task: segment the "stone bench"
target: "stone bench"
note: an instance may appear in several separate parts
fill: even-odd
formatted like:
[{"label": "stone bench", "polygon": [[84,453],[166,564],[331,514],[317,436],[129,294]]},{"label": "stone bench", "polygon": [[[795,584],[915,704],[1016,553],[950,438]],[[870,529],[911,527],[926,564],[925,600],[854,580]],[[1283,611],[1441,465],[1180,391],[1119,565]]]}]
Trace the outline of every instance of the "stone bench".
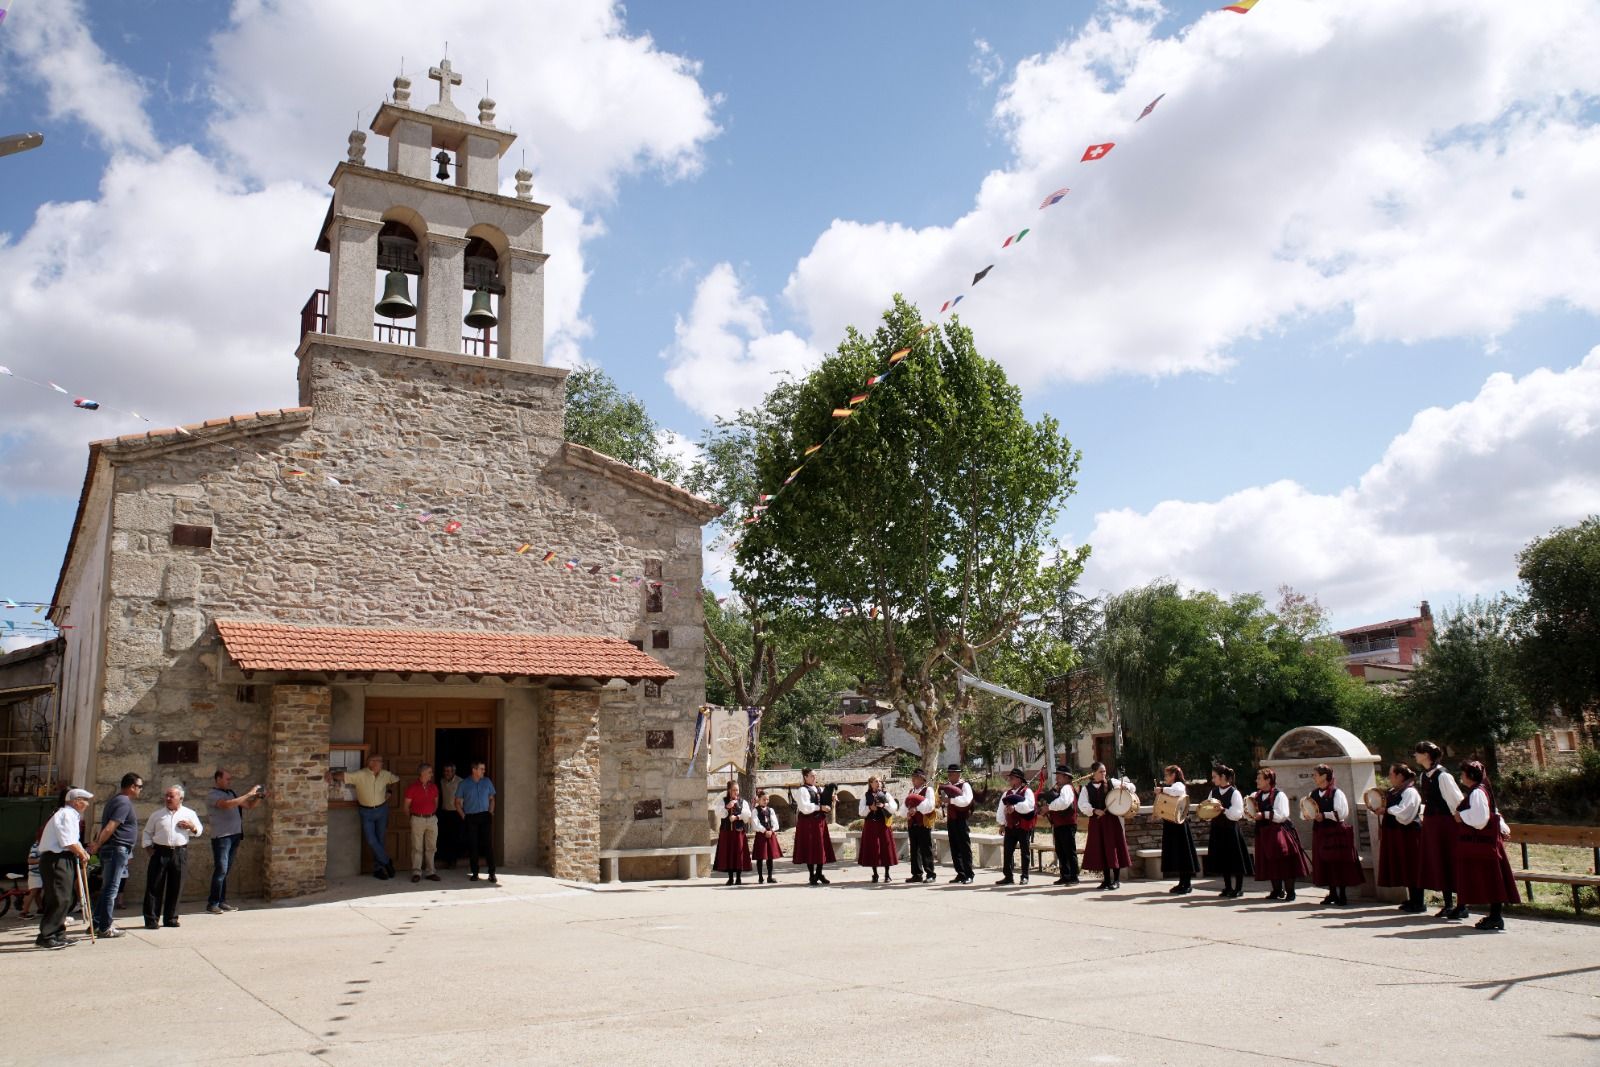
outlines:
[{"label": "stone bench", "polygon": [[[1135,851],[1134,857],[1141,865],[1140,877],[1144,879],[1158,879],[1162,877],[1161,864],[1161,848],[1146,848]],[[1208,847],[1201,846],[1196,849],[1198,857],[1205,858],[1208,854]],[[1202,872],[1196,871],[1196,877],[1200,876]]]},{"label": "stone bench", "polygon": [[599,853],[603,873],[602,882],[620,882],[620,860],[627,858],[644,858],[675,857],[678,861],[679,877],[691,879],[699,877],[699,859],[703,856],[710,860],[716,851],[711,845],[656,848],[603,849]]}]

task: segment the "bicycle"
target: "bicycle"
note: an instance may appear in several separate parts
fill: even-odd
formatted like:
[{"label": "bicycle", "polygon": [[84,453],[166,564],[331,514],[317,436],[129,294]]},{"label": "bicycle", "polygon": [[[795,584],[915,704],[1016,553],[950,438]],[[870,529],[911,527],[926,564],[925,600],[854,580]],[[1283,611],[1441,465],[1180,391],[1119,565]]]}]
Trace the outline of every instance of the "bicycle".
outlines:
[{"label": "bicycle", "polygon": [[25,872],[21,874],[9,872],[4,877],[12,883],[11,887],[0,894],[0,918],[5,917],[15,905],[21,917],[25,919],[32,917],[26,911],[27,899],[30,891],[27,886],[27,876]]}]

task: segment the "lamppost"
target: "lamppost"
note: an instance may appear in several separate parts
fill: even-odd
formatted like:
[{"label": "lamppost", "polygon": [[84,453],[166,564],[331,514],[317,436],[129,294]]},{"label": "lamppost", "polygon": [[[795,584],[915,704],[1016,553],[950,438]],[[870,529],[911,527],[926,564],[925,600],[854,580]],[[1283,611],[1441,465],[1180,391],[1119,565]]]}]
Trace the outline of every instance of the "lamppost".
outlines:
[{"label": "lamppost", "polygon": [[0,135],[0,156],[11,155],[37,147],[43,143],[44,135],[38,132],[30,132],[21,134],[5,135]]}]

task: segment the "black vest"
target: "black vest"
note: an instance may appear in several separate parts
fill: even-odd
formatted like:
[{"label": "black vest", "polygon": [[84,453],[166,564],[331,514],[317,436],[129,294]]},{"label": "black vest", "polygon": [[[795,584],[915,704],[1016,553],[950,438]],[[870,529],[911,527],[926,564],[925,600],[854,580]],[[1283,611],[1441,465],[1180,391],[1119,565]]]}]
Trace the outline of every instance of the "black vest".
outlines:
[{"label": "black vest", "polygon": [[1407,824],[1400,824],[1392,813],[1392,809],[1400,804],[1404,791],[1404,786],[1400,789],[1391,789],[1387,791],[1386,800],[1386,808],[1382,821],[1383,828],[1387,831],[1420,831],[1420,825],[1416,819]]},{"label": "black vest", "polygon": [[1083,788],[1089,797],[1091,807],[1095,810],[1105,811],[1106,801],[1111,788],[1109,782],[1103,783],[1091,781]]},{"label": "black vest", "polygon": [[1331,786],[1325,790],[1319,789],[1314,790],[1313,794],[1322,813],[1326,816],[1331,817],[1331,821],[1337,821],[1335,814],[1335,801],[1336,787]]},{"label": "black vest", "polygon": [[1444,773],[1442,768],[1436,767],[1424,772],[1418,777],[1417,786],[1422,799],[1425,817],[1433,818],[1449,819],[1452,813],[1450,807],[1444,798],[1437,779]]},{"label": "black vest", "polygon": [[755,815],[763,830],[776,830],[776,821],[770,807],[762,807],[758,806],[755,810]]},{"label": "black vest", "polygon": [[731,816],[727,813],[727,805],[725,800],[723,807],[724,807],[724,815],[721,824],[721,829],[726,830],[732,830],[738,832],[743,832],[746,828],[744,819]]}]

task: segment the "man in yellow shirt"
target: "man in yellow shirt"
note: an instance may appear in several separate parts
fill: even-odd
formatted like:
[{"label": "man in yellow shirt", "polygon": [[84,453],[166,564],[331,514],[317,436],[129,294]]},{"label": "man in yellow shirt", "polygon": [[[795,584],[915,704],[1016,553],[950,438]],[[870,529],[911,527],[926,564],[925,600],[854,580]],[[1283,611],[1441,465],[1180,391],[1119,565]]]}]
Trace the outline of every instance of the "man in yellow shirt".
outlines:
[{"label": "man in yellow shirt", "polygon": [[345,784],[353,788],[358,805],[363,835],[374,856],[374,876],[381,880],[391,879],[396,871],[384,844],[389,814],[389,788],[399,782],[398,777],[384,768],[384,757],[377,755],[369,755],[365,768],[344,774]]}]

